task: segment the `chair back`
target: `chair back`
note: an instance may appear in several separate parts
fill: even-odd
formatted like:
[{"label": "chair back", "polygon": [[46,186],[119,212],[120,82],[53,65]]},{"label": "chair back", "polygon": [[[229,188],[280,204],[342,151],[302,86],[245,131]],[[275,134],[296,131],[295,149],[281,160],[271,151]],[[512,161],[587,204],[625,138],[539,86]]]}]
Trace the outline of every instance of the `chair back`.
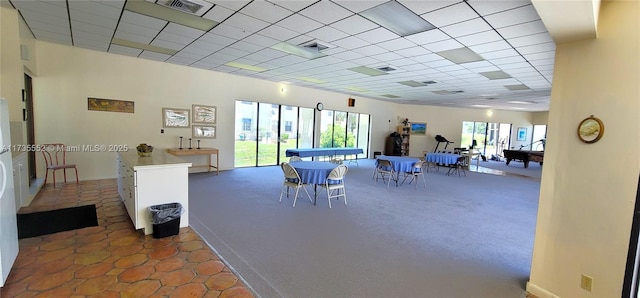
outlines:
[{"label": "chair back", "polygon": [[302,158],[298,156],[291,156],[289,160],[289,162],[303,161],[302,160]]},{"label": "chair back", "polygon": [[285,162],[281,163],[281,165],[285,178],[286,179],[293,182],[294,179],[296,183],[297,182],[301,180],[300,179],[299,175],[295,169],[289,163]]},{"label": "chair back", "polygon": [[330,172],[327,178],[329,180],[342,180],[346,174],[348,170],[348,168],[347,166],[342,164],[343,165],[339,165]]},{"label": "chair back", "polygon": [[64,144],[58,143],[52,143],[50,144],[43,144],[40,148],[44,158],[47,167],[57,166],[66,164],[66,154],[67,148]]},{"label": "chair back", "polygon": [[389,160],[379,159],[378,158],[378,163],[377,167],[386,169],[388,167],[392,167],[392,165],[390,161]]},{"label": "chair back", "polygon": [[412,172],[416,173],[417,172],[422,172],[425,161],[424,160],[420,160],[414,164],[412,168]]},{"label": "chair back", "polygon": [[343,160],[340,158],[334,158],[330,160],[331,163],[341,165],[339,164],[343,164]]}]

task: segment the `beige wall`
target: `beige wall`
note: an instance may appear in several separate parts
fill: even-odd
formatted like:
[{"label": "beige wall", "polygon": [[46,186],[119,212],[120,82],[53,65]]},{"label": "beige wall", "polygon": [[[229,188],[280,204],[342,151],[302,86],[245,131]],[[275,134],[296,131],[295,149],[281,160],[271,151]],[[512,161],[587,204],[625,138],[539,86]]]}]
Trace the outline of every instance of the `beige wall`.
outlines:
[{"label": "beige wall", "polygon": [[15,11],[7,9],[0,9],[0,35],[3,39],[0,43],[0,97],[5,98],[9,103],[10,121],[22,121],[22,109],[24,106],[22,102],[22,90],[24,81],[23,74],[23,66],[20,57],[20,42],[18,20],[18,16]]},{"label": "beige wall", "polygon": [[[640,134],[640,54],[640,3],[636,1],[603,1],[598,30],[598,39],[559,44],[557,48],[551,104],[549,115],[549,132],[542,178],[535,240],[530,280],[528,290],[540,297],[620,297],[622,289],[633,211],[640,168]],[[605,132],[601,140],[593,144],[582,143],[576,136],[577,125],[581,120],[591,115],[598,117],[604,122]],[[593,277],[593,289],[590,293],[580,287],[581,273]]]}]

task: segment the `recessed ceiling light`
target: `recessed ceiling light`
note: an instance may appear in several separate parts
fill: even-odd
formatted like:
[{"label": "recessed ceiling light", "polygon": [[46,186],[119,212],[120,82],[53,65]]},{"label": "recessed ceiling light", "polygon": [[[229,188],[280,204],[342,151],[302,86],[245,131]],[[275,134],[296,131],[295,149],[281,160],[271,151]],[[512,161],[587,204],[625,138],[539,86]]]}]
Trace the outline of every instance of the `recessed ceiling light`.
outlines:
[{"label": "recessed ceiling light", "polygon": [[170,49],[152,45],[136,42],[117,38],[113,38],[112,40],[112,44],[133,48],[149,51],[165,54],[170,55],[174,55],[179,51]]},{"label": "recessed ceiling light", "polygon": [[483,108],[488,108],[492,106],[487,105],[471,105],[472,107]]},{"label": "recessed ceiling light", "polygon": [[512,78],[510,75],[502,71],[490,71],[486,72],[480,72],[479,74],[484,76],[491,80],[499,79],[503,79]]},{"label": "recessed ceiling light", "polygon": [[485,60],[484,58],[468,48],[464,47],[463,48],[453,49],[444,51],[436,52],[434,53],[454,63],[459,64],[481,61]]},{"label": "recessed ceiling light", "polygon": [[515,85],[504,85],[506,86],[503,86],[509,90],[513,91],[524,90],[530,90],[530,88],[523,84],[519,84]]},{"label": "recessed ceiling light", "polygon": [[434,29],[436,27],[401,4],[395,1],[389,1],[385,3],[363,11],[358,14],[363,17],[399,35],[403,37],[414,34]]},{"label": "recessed ceiling light", "polygon": [[526,110],[526,108],[520,107],[511,107],[511,109],[520,110]]},{"label": "recessed ceiling light", "polygon": [[327,55],[325,53],[321,53],[317,48],[311,48],[303,46],[294,45],[286,42],[281,42],[271,47],[271,48],[290,54],[294,55],[308,59],[314,59],[322,57]]},{"label": "recessed ceiling light", "polygon": [[229,62],[223,65],[252,71],[258,72],[262,72],[268,70],[268,69],[255,66],[251,65],[234,62]]},{"label": "recessed ceiling light", "polygon": [[519,101],[509,101],[506,103],[515,104],[531,104],[531,102]]},{"label": "recessed ceiling light", "polygon": [[324,83],[326,82],[318,79],[317,79],[309,77],[299,77],[296,79],[300,80],[313,83],[320,84]]},{"label": "recessed ceiling light", "polygon": [[180,11],[153,3],[145,1],[126,1],[125,10],[167,21],[179,24],[204,31],[209,31],[218,24],[218,22]]},{"label": "recessed ceiling light", "polygon": [[377,69],[371,68],[364,66],[358,66],[360,67],[355,67],[347,69],[349,70],[367,75],[372,76],[386,75],[387,73],[383,71],[381,71]]},{"label": "recessed ceiling light", "polygon": [[439,90],[435,91],[430,91],[433,93],[441,95],[446,95],[453,94],[452,92],[445,90]]},{"label": "recessed ceiling light", "polygon": [[368,90],[357,87],[347,87],[346,89],[353,91],[360,92],[368,92]]},{"label": "recessed ceiling light", "polygon": [[397,83],[412,87],[419,87],[426,86],[428,85],[420,82],[419,82],[411,80],[409,81],[402,81]]}]

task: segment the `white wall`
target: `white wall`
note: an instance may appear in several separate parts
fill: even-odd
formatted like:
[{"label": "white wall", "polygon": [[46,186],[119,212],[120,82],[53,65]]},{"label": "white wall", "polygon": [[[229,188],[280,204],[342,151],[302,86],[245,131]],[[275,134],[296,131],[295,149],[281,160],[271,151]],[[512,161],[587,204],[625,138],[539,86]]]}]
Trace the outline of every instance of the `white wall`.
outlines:
[{"label": "white wall", "polygon": [[[640,79],[640,3],[636,1],[604,1],[602,4],[597,39],[561,44],[557,45],[552,95],[549,116],[547,144],[541,186],[538,215],[530,279],[527,289],[539,297],[620,297],[621,294],[640,167],[640,91],[638,83]],[[593,144],[582,143],[577,136],[577,124],[590,115],[598,116],[606,127],[601,140]],[[593,288],[591,293],[580,287],[581,273],[593,277]]]}]

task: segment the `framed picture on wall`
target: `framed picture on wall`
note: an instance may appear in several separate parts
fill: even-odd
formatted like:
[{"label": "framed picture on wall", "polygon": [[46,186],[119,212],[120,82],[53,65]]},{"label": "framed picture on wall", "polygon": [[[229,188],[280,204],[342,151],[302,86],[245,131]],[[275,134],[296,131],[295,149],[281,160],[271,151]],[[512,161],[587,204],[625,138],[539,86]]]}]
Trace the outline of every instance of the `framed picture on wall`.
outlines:
[{"label": "framed picture on wall", "polygon": [[517,130],[517,141],[526,141],[527,133],[527,129],[523,127],[519,127]]},{"label": "framed picture on wall", "polygon": [[193,126],[193,138],[216,138],[216,127],[214,126],[194,125]]},{"label": "framed picture on wall", "polygon": [[190,126],[190,110],[186,109],[166,108],[162,108],[163,127],[170,128],[186,128]]},{"label": "framed picture on wall", "polygon": [[193,123],[214,124],[216,123],[216,106],[211,106],[194,104],[192,108]]},{"label": "framed picture on wall", "polygon": [[426,123],[416,122],[411,122],[411,134],[414,135],[426,135],[426,131],[427,125]]}]

